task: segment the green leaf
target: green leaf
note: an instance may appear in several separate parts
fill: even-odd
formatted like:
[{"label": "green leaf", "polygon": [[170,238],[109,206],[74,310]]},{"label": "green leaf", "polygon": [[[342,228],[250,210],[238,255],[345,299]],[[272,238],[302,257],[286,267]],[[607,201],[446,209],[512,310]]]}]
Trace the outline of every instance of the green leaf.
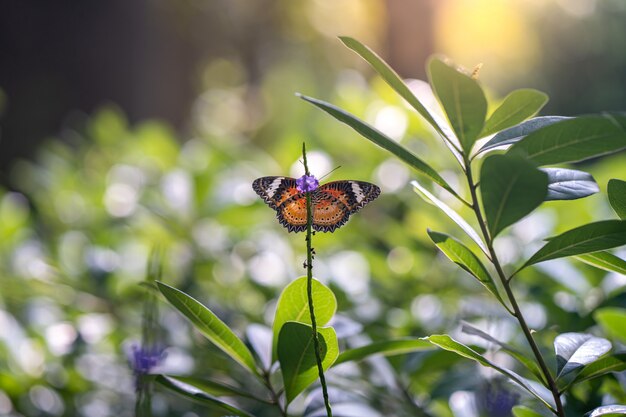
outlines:
[{"label": "green leaf", "polygon": [[483,91],[477,81],[453,68],[437,58],[433,58],[429,63],[428,68],[430,82],[436,95],[441,103],[450,123],[458,138],[465,153],[469,155],[472,147],[484,126],[487,109],[487,102]]},{"label": "green leaf", "polygon": [[[371,66],[391,88],[409,103],[444,139],[444,143],[450,150],[462,166],[463,164],[463,158],[458,151],[459,147],[458,139],[454,133],[443,119],[432,112],[423,105],[419,97],[408,87],[394,70],[371,49],[352,38],[348,37],[340,37],[340,40],[349,48],[355,52],[371,65]],[[430,90],[430,86],[424,82],[428,87]],[[416,79],[415,82],[422,82]]]},{"label": "green leaf", "polygon": [[606,405],[597,408],[590,412],[584,415],[586,417],[590,417],[611,416],[622,416],[626,415],[626,406],[622,405]]},{"label": "green leaf", "polygon": [[538,112],[548,101],[548,96],[544,93],[540,91],[532,89],[520,89],[512,92],[508,95],[490,117],[488,118],[482,131],[479,137],[484,137],[511,127],[516,125],[524,121]]},{"label": "green leaf", "polygon": [[626,261],[609,252],[603,251],[575,256],[576,259],[600,269],[621,274],[626,275]]},{"label": "green leaf", "polygon": [[544,415],[532,409],[525,406],[520,405],[516,405],[518,406],[513,407],[512,412],[514,417],[544,417]]},{"label": "green leaf", "polygon": [[239,388],[218,380],[207,378],[201,378],[180,376],[162,375],[161,378],[169,380],[171,382],[179,382],[196,388],[207,394],[217,396],[226,396],[243,397],[257,399],[254,395]]},{"label": "green leaf", "polygon": [[508,154],[515,155],[520,155],[538,165],[548,165],[571,162],[575,162],[616,152],[626,148],[626,116],[617,114],[602,114],[604,115],[583,116],[566,120],[556,123],[534,132],[515,144],[509,149]]},{"label": "green leaf", "polygon": [[424,340],[420,339],[408,338],[377,342],[367,345],[347,350],[340,354],[333,366],[346,362],[353,361],[359,361],[367,357],[378,354],[386,356],[391,356],[433,349],[432,344]]},{"label": "green leaf", "polygon": [[[279,334],[284,323],[289,321],[293,321],[307,324],[311,324],[307,291],[307,277],[305,276],[295,280],[285,287],[278,300],[273,327],[273,353],[275,357]],[[316,323],[320,327],[326,325],[336,312],[337,304],[334,293],[327,287],[316,279],[312,279],[312,292],[313,304],[315,309]]]},{"label": "green leaf", "polygon": [[458,195],[446,181],[431,167],[416,156],[410,151],[378,130],[351,114],[331,104],[317,99],[298,94],[299,97],[325,111],[339,121],[346,124],[351,127],[364,137],[384,149],[390,152],[417,171],[428,177],[455,196],[460,199]]},{"label": "green leaf", "polygon": [[593,315],[594,319],[600,324],[608,336],[619,340],[623,343],[626,343],[626,309],[617,307],[605,307],[595,311]]},{"label": "green leaf", "polygon": [[453,352],[461,356],[475,361],[486,367],[491,368],[506,376],[523,388],[550,409],[552,410],[555,408],[544,399],[521,377],[508,369],[502,368],[493,363],[486,358],[467,346],[458,342],[447,335],[434,335],[423,338],[445,350]]},{"label": "green leaf", "polygon": [[547,174],[536,169],[531,163],[520,158],[503,155],[494,155],[487,158],[481,167],[480,184],[481,197],[489,231],[493,239],[505,228],[521,219],[538,207],[544,200],[547,194],[548,181]]},{"label": "green leaf", "polygon": [[613,209],[616,213],[621,219],[626,220],[626,182],[621,180],[615,179],[611,179],[608,183],[607,191],[610,203]]},{"label": "green leaf", "polygon": [[[315,381],[318,377],[318,372],[311,326],[301,323],[291,321],[284,324],[280,331],[277,349],[277,353],[282,372],[287,403],[289,403],[300,393]],[[328,369],[337,359],[339,351],[336,334],[331,326],[326,328],[318,328],[318,339],[320,343],[320,355],[322,359],[322,366],[324,370]]]},{"label": "green leaf", "polygon": [[157,282],[158,288],[172,306],[189,319],[196,329],[214,344],[228,355],[247,369],[257,375],[258,373],[252,354],[246,346],[225,323],[220,320],[214,313],[192,297],[177,289],[169,286],[161,282]]},{"label": "green leaf", "polygon": [[540,249],[524,264],[520,270],[530,265],[549,260],[564,257],[577,255],[604,250],[626,244],[626,221],[618,220],[608,220],[588,224],[565,232],[559,235],[549,239],[548,243]]},{"label": "green leaf", "polygon": [[350,37],[344,36],[338,37],[347,47],[355,52],[369,64],[381,77],[389,86],[412,106],[438,133],[445,137],[445,133],[441,130],[437,122],[432,117],[430,113],[411,91],[395,71],[372,50],[358,41]]},{"label": "green leaf", "polygon": [[432,203],[440,209],[462,229],[483,251],[489,257],[489,252],[486,246],[475,230],[455,211],[443,202],[437,198],[420,184],[417,180],[410,183],[414,186],[415,192],[428,202]]},{"label": "green leaf", "polygon": [[546,201],[555,200],[572,200],[586,197],[598,192],[599,188],[592,175],[586,172],[575,170],[560,168],[544,168],[540,170],[544,172],[548,175],[548,192],[546,197]]},{"label": "green leaf", "polygon": [[509,309],[501,297],[497,288],[492,278],[478,257],[468,248],[459,241],[446,234],[428,230],[428,233],[431,239],[435,244],[450,260],[458,265],[473,276],[490,292],[496,297],[505,308]]},{"label": "green leaf", "polygon": [[541,117],[536,117],[504,130],[498,133],[478,150],[476,154],[495,148],[516,143],[531,133],[542,128],[550,125],[570,118],[571,117],[553,116],[545,116]]},{"label": "green leaf", "polygon": [[557,379],[577,370],[588,364],[594,362],[609,351],[612,347],[611,343],[606,339],[593,336],[589,334],[569,332],[561,334],[556,337],[554,341],[554,345],[557,361]]},{"label": "green leaf", "polygon": [[238,415],[244,417],[254,417],[253,415],[235,406],[228,403],[205,392],[201,389],[189,384],[183,382],[176,378],[169,377],[160,375],[156,378],[156,382],[165,387],[185,397],[196,401],[202,404],[216,407]]},{"label": "green leaf", "polygon": [[545,382],[545,378],[540,368],[535,361],[532,360],[527,357],[523,353],[511,346],[494,338],[490,335],[475,327],[467,323],[463,323],[461,330],[462,332],[480,337],[489,342],[500,346],[502,350],[517,360],[523,365],[540,381],[547,387],[549,385]]},{"label": "green leaf", "polygon": [[[612,372],[621,372],[626,370],[626,353],[622,353],[609,356],[603,357],[592,363],[584,367],[581,372],[578,373],[574,379],[569,385],[573,385],[588,380],[605,375]],[[561,390],[565,391],[566,389]]]},{"label": "green leaf", "polygon": [[438,127],[437,131],[443,139],[444,144],[451,152],[461,167],[465,167],[464,158],[460,152],[461,146],[459,141],[446,118],[440,105],[429,83],[421,80],[412,79],[409,86],[410,90],[421,103],[425,103],[426,109]]}]

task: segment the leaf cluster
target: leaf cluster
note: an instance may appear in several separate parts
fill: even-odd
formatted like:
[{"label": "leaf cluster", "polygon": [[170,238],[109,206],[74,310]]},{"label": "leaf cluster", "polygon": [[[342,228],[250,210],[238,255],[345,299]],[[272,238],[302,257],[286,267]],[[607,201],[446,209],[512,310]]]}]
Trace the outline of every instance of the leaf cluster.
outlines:
[{"label": "leaf cluster", "polygon": [[[512,279],[527,267],[558,258],[575,257],[589,264],[612,272],[623,273],[624,260],[605,250],[626,244],[625,197],[624,181],[612,179],[608,187],[609,201],[620,219],[598,221],[582,225],[551,238],[511,274],[506,275],[494,249],[494,240],[505,230],[521,220],[547,201],[580,199],[598,192],[599,188],[592,176],[586,172],[554,165],[571,164],[617,152],[626,148],[626,114],[608,113],[568,118],[555,116],[533,117],[545,104],[548,96],[536,90],[524,89],[511,92],[489,116],[484,92],[475,75],[455,67],[439,57],[432,58],[427,66],[430,86],[441,108],[427,108],[420,99],[378,55],[355,39],[342,37],[343,43],[363,58],[386,83],[408,103],[439,136],[458,163],[467,180],[467,190],[453,188],[422,158],[358,117],[332,104],[306,96],[301,97],[359,133],[364,137],[394,155],[474,212],[480,233],[465,219],[422,184],[414,180],[413,185],[420,196],[437,207],[458,225],[480,250],[495,271],[496,281],[477,253],[458,239],[429,229],[429,237],[447,257],[478,280],[518,322],[534,354],[534,359],[479,330],[469,328],[471,333],[497,345],[520,362],[547,391],[547,396],[524,378],[509,370],[498,366],[481,354],[446,335],[428,336],[425,340],[498,371],[525,390],[548,410],[559,416],[565,416],[560,396],[575,384],[625,368],[620,354],[605,356],[612,346],[608,340],[583,333],[564,333],[555,337],[556,375],[549,370],[519,307],[511,286]],[[515,415],[533,415],[534,411],[518,407]],[[603,316],[608,326],[615,322],[608,311]],[[605,415],[608,411],[598,408],[589,415]]]}]

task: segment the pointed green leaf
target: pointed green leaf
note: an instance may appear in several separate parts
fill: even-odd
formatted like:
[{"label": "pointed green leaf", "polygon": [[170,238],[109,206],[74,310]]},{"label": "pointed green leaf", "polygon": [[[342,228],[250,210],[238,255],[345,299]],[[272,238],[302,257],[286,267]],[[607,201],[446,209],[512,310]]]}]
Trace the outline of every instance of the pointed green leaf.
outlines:
[{"label": "pointed green leaf", "polygon": [[440,133],[444,143],[451,152],[461,167],[464,167],[464,158],[459,151],[461,147],[459,140],[449,124],[437,99],[429,83],[421,80],[412,79],[408,85],[410,90],[420,102],[425,104],[426,109],[438,127],[435,130]]},{"label": "pointed green leaf", "polygon": [[489,253],[487,247],[474,229],[455,211],[436,197],[415,180],[410,183],[414,186],[416,193],[428,202],[433,204],[439,208],[463,230],[481,249],[489,257]]},{"label": "pointed green leaf", "polygon": [[544,93],[540,91],[532,89],[520,89],[512,92],[508,95],[494,112],[487,120],[480,136],[484,137],[511,127],[516,125],[524,121],[538,112],[548,101],[548,96]]},{"label": "pointed green leaf", "polygon": [[340,40],[350,49],[357,53],[362,58],[377,72],[390,87],[404,99],[441,135],[446,136],[429,112],[415,96],[395,71],[372,50],[358,41],[350,37],[344,36],[339,36]]},{"label": "pointed green leaf", "polygon": [[626,275],[626,260],[620,258],[609,252],[603,251],[575,256],[576,259],[600,269],[621,274]]},{"label": "pointed green leaf", "polygon": [[549,239],[548,243],[540,249],[524,264],[520,270],[530,265],[549,260],[564,257],[577,255],[604,250],[626,244],[626,221],[618,220],[608,220],[588,224],[568,231]]},{"label": "pointed green leaf", "polygon": [[157,376],[156,382],[165,387],[185,397],[206,405],[213,406],[227,411],[243,417],[253,417],[253,415],[239,408],[213,396],[194,386],[170,377],[164,376]]},{"label": "pointed green leaf", "polygon": [[190,320],[194,327],[215,345],[244,367],[258,376],[258,372],[252,355],[247,347],[228,326],[217,317],[214,313],[192,297],[177,289],[169,286],[161,282],[157,282],[157,287],[173,307]]},{"label": "pointed green leaf", "polygon": [[[318,378],[318,372],[311,326],[296,322],[287,322],[282,326],[278,340],[277,353],[282,372],[287,403],[291,401]],[[326,328],[318,328],[318,339],[320,343],[320,355],[322,359],[322,366],[324,370],[328,369],[337,359],[339,351],[336,334],[331,326]]]},{"label": "pointed green leaf", "polygon": [[553,406],[544,399],[533,389],[531,385],[518,375],[507,369],[500,367],[469,347],[456,341],[447,335],[434,335],[423,338],[445,350],[453,352],[459,355],[477,362],[486,367],[491,368],[506,376],[523,388],[550,409],[553,410]]},{"label": "pointed green leaf", "polygon": [[[307,277],[305,276],[295,280],[285,287],[279,298],[276,309],[273,327],[273,351],[275,357],[279,334],[284,323],[289,321],[293,321],[307,324],[311,324],[307,291]],[[316,279],[312,279],[312,295],[315,312],[316,324],[321,327],[327,324],[336,312],[337,304],[334,293],[327,287]]]},{"label": "pointed green leaf", "polygon": [[498,133],[478,150],[475,154],[478,154],[491,149],[515,143],[537,130],[550,125],[570,118],[571,117],[553,116],[544,116],[540,117],[536,117],[504,130]]},{"label": "pointed green leaf", "polygon": [[539,130],[532,133],[513,145],[509,150],[508,154],[521,156],[532,161],[540,166],[579,161],[612,153],[626,148],[626,116],[618,114],[602,114],[604,115],[583,116],[562,121]]},{"label": "pointed green leaf", "polygon": [[545,172],[548,176],[548,192],[546,197],[546,201],[557,200],[572,200],[586,197],[598,192],[599,188],[592,175],[586,172],[575,170],[560,168],[542,168],[541,171]]},{"label": "pointed green leaf", "polygon": [[510,355],[523,365],[540,381],[547,387],[547,384],[540,368],[536,362],[530,359],[520,351],[509,345],[496,339],[490,335],[475,327],[467,323],[463,323],[461,331],[467,334],[478,336],[491,343],[493,343],[501,347],[503,351]]},{"label": "pointed green leaf", "polygon": [[220,397],[222,396],[243,397],[256,399],[257,397],[248,392],[224,382],[215,379],[181,376],[163,375],[159,377],[170,382],[179,382],[195,388],[207,394]]},{"label": "pointed green leaf", "polygon": [[557,359],[557,378],[560,378],[583,367],[588,364],[594,362],[609,351],[612,347],[611,343],[606,339],[593,336],[589,334],[569,332],[561,334],[556,337],[554,341],[554,346]]},{"label": "pointed green leaf", "polygon": [[453,68],[437,58],[433,58],[428,65],[430,82],[437,97],[442,105],[450,123],[458,138],[464,151],[468,156],[484,125],[487,108],[487,102],[483,91],[477,81]]},{"label": "pointed green leaf", "polygon": [[617,307],[605,307],[595,311],[593,315],[594,319],[600,324],[608,336],[619,340],[623,343],[626,343],[626,309]]},{"label": "pointed green leaf", "polygon": [[304,100],[316,106],[329,114],[339,121],[346,124],[351,127],[364,137],[384,149],[390,152],[417,171],[428,177],[432,180],[455,196],[460,199],[458,195],[446,181],[431,167],[407,149],[370,125],[351,114],[329,103],[302,95],[298,95]]},{"label": "pointed green leaf", "polygon": [[[463,164],[463,158],[458,151],[459,147],[458,139],[454,133],[442,118],[435,114],[423,105],[419,97],[410,89],[393,69],[373,51],[353,38],[347,37],[340,37],[340,39],[345,45],[363,58],[381,77],[390,87],[410,104],[444,139],[444,143],[450,150],[462,166]],[[430,90],[430,86],[424,82],[428,87]],[[420,82],[418,79],[413,81]]]},{"label": "pointed green leaf", "polygon": [[509,309],[501,297],[497,288],[492,278],[478,257],[468,248],[459,241],[443,233],[427,230],[431,239],[435,244],[450,260],[458,265],[473,276],[490,292],[496,297],[505,308]]},{"label": "pointed green leaf", "polygon": [[616,213],[622,220],[626,220],[626,181],[615,179],[611,179],[608,183],[607,191],[610,203],[612,207]]},{"label": "pointed green leaf", "polygon": [[493,239],[505,228],[526,216],[541,204],[547,195],[548,183],[547,174],[538,170],[531,163],[520,158],[503,155],[494,155],[487,158],[482,165],[480,179],[480,188],[483,206],[490,234]]},{"label": "pointed green leaf", "polygon": [[577,374],[571,385],[605,375],[612,372],[621,372],[626,370],[626,353],[622,353],[601,358],[594,362],[584,367],[581,372]]},{"label": "pointed green leaf", "polygon": [[525,406],[518,405],[514,407],[513,406],[512,412],[514,417],[546,417],[542,414],[532,409]]},{"label": "pointed green leaf", "polygon": [[626,405],[606,405],[597,408],[590,412],[584,415],[587,417],[595,417],[606,416],[617,417],[626,415]]},{"label": "pointed green leaf", "polygon": [[333,366],[350,361],[359,361],[367,357],[378,354],[386,356],[391,356],[433,349],[432,344],[424,340],[420,339],[407,338],[405,339],[400,339],[378,342],[356,348],[350,349],[345,351],[340,354]]}]

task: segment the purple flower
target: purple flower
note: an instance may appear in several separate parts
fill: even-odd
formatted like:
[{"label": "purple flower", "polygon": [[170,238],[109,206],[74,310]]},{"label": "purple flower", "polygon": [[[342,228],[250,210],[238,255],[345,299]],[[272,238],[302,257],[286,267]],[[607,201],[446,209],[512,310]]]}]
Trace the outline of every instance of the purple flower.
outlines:
[{"label": "purple flower", "polygon": [[151,370],[162,362],[166,355],[164,349],[160,346],[152,346],[146,347],[135,344],[132,347],[132,354],[130,355],[130,364],[133,370],[136,375],[143,375],[148,374]]},{"label": "purple flower", "polygon": [[296,188],[301,192],[311,192],[315,190],[319,187],[319,181],[312,175],[304,175],[296,180]]},{"label": "purple flower", "polygon": [[514,392],[508,391],[502,380],[498,378],[487,382],[485,386],[480,389],[477,394],[478,404],[480,409],[490,416],[497,417],[506,417],[511,416],[511,409],[518,403],[519,395]]}]

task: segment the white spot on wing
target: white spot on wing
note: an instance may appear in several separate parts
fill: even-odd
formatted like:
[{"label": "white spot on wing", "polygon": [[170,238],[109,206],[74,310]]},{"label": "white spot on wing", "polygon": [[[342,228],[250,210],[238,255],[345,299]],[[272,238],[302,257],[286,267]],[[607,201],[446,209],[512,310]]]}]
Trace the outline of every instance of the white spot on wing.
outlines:
[{"label": "white spot on wing", "polygon": [[356,199],[357,203],[361,203],[365,197],[365,196],[360,186],[357,182],[351,182],[352,192],[353,192]]},{"label": "white spot on wing", "polygon": [[266,191],[269,197],[272,198],[275,194],[281,183],[284,178],[285,177],[279,177],[272,181],[272,182],[268,187]]}]

